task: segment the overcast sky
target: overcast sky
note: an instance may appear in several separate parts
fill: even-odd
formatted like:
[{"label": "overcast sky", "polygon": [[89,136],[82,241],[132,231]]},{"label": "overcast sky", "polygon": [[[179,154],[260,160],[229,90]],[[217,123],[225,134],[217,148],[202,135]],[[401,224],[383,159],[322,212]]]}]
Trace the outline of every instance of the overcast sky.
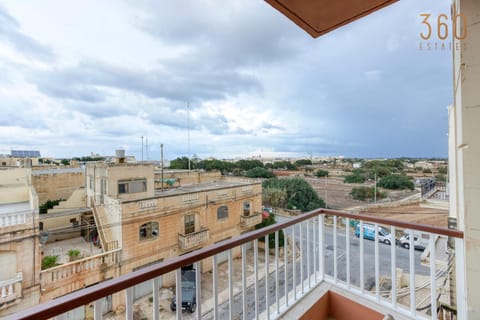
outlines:
[{"label": "overcast sky", "polygon": [[420,51],[421,13],[450,13],[450,0],[404,0],[315,40],[262,0],[177,0],[27,1],[7,0],[0,3],[0,153],[7,153],[12,149],[40,150],[43,156],[66,157],[88,155],[92,152],[108,155],[123,147],[128,155],[141,156],[141,136],[148,137],[150,159],[159,157],[160,143],[164,143],[166,158],[187,155],[188,103],[190,107],[190,154],[221,158],[241,156],[301,156],[342,155],[356,157],[447,156],[447,106],[452,103],[451,52],[438,50]]}]

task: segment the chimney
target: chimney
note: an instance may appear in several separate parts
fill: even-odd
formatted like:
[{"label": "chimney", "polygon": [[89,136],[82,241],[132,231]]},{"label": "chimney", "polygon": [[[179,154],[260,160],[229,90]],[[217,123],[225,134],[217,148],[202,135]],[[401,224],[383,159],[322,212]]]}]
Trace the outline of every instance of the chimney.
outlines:
[{"label": "chimney", "polygon": [[125,163],[125,150],[123,149],[118,149],[115,151],[116,155],[116,156],[118,163]]}]

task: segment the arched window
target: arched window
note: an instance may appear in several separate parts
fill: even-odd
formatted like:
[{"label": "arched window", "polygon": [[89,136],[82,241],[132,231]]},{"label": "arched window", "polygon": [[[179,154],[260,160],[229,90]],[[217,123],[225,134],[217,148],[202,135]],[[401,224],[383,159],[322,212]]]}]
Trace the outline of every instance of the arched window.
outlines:
[{"label": "arched window", "polygon": [[247,201],[243,202],[243,215],[245,216],[249,216],[251,213],[251,205],[250,201]]},{"label": "arched window", "polygon": [[228,206],[224,205],[226,206],[222,206],[217,209],[217,220],[220,220],[228,218]]},{"label": "arched window", "polygon": [[140,240],[156,238],[159,234],[159,226],[158,222],[149,222],[140,226],[139,231],[139,236]]},{"label": "arched window", "polygon": [[185,234],[195,233],[195,214],[189,214],[184,217],[184,224]]}]

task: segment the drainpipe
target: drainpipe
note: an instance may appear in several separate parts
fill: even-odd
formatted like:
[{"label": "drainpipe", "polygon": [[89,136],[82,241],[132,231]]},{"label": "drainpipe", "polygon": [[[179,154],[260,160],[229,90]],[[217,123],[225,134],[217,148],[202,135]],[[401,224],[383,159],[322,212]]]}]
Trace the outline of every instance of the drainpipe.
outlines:
[{"label": "drainpipe", "polygon": [[[455,251],[455,239],[449,235],[447,245],[449,249],[449,261],[452,261],[452,266],[449,272],[450,290],[450,306],[455,307],[455,309],[457,305],[456,296],[457,292],[456,291],[456,274]],[[456,230],[457,228],[457,219],[453,217],[448,217],[448,228]]]}]

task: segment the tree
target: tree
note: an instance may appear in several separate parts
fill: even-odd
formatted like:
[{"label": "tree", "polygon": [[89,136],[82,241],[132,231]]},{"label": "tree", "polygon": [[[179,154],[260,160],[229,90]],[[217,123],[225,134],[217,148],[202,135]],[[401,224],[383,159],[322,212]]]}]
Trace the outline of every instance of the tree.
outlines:
[{"label": "tree", "polygon": [[273,168],[276,169],[294,170],[298,169],[297,168],[296,166],[289,161],[283,160],[285,161],[275,161],[273,164]]},{"label": "tree", "polygon": [[[189,167],[188,162],[189,164],[189,158],[185,156],[181,157],[179,157],[175,159],[170,162],[170,169],[188,169]],[[191,169],[195,169],[194,163],[191,160],[190,162],[190,167]]]},{"label": "tree", "polygon": [[312,161],[309,159],[300,159],[295,162],[295,165],[299,167],[300,166],[312,165]]},{"label": "tree", "polygon": [[269,170],[264,168],[258,167],[257,167],[247,171],[246,176],[246,177],[253,178],[270,178],[274,177],[274,174]]},{"label": "tree", "polygon": [[264,167],[263,163],[259,160],[240,160],[236,162],[235,163],[235,167],[236,167],[242,170],[247,171],[254,168],[258,167],[262,168]]},{"label": "tree", "polygon": [[329,173],[327,170],[324,170],[320,169],[314,174],[318,177],[328,177]]},{"label": "tree", "polygon": [[325,207],[325,203],[318,195],[308,182],[301,178],[285,178],[281,179],[275,178],[270,178],[272,179],[265,180],[262,185],[264,191],[272,195],[274,194],[278,196],[283,195],[285,198],[278,197],[283,200],[283,207],[294,209],[298,209],[302,211],[309,211],[318,208]]},{"label": "tree", "polygon": [[395,174],[394,174],[387,176],[380,179],[377,184],[378,187],[382,187],[388,189],[395,189],[393,190],[399,189],[403,190],[404,189],[408,189],[413,190],[414,188],[414,184],[407,176]]},{"label": "tree", "polygon": [[438,173],[441,174],[447,174],[448,170],[447,167],[441,167],[439,168],[438,169]]},{"label": "tree", "polygon": [[344,183],[364,183],[366,179],[365,178],[365,177],[357,173],[356,173],[349,175],[345,176],[344,181]]},{"label": "tree", "polygon": [[278,207],[282,208],[286,207],[287,200],[287,195],[286,191],[281,189],[275,188],[270,188],[266,187],[268,188],[263,188],[262,193],[262,203],[263,203],[268,206],[274,207]]},{"label": "tree", "polygon": [[[254,229],[260,229],[262,228],[276,223],[273,212],[267,217],[269,218],[264,218],[261,223],[256,225]],[[269,248],[275,248],[275,232],[272,233],[268,235]],[[284,246],[284,235],[283,230],[279,230],[278,235],[279,248]],[[265,239],[266,238],[262,237],[258,240],[264,243]]]},{"label": "tree", "polygon": [[[350,193],[353,199],[357,200],[361,200],[363,201],[369,199],[374,199],[375,189],[374,187],[366,187],[363,186],[359,187],[354,187]],[[377,194],[376,199],[381,199],[386,197],[386,193],[382,192],[377,189]]]}]

